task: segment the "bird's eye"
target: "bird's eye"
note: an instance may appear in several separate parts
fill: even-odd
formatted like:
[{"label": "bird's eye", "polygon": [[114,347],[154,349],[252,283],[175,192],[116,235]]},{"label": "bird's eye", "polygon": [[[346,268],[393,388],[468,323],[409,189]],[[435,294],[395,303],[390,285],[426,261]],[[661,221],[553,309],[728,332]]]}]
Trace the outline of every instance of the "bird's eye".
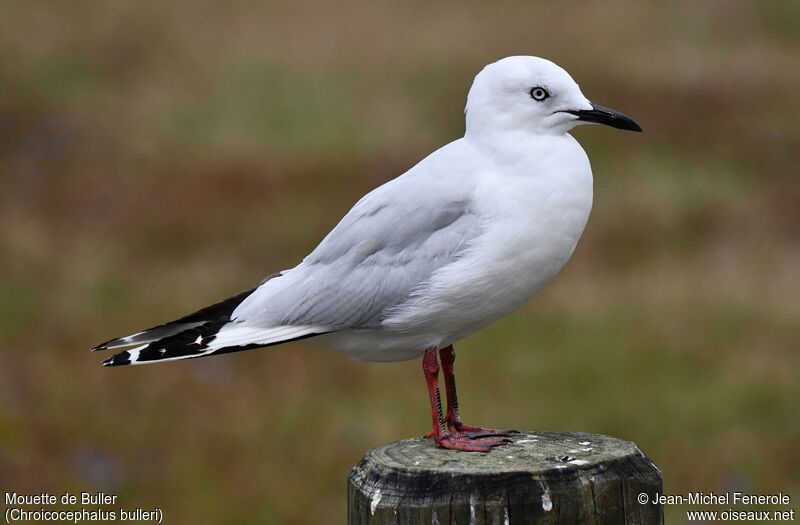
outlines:
[{"label": "bird's eye", "polygon": [[541,87],[535,87],[530,90],[530,94],[533,99],[537,101],[543,101],[550,96],[549,92],[545,89]]}]

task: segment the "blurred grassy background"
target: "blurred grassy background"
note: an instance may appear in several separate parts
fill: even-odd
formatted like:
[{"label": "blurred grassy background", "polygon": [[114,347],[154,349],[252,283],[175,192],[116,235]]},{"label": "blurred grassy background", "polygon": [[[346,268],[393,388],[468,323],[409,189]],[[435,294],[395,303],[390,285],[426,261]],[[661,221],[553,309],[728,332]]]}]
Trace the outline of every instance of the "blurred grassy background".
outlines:
[{"label": "blurred grassy background", "polygon": [[[255,284],[263,275],[298,263],[360,196],[463,132],[463,104],[471,79],[484,64],[512,53],[550,57],[572,73],[590,99],[632,114],[646,129],[643,136],[596,128],[575,131],[594,163],[596,203],[588,228],[570,264],[547,290],[521,311],[458,345],[462,403],[467,421],[528,429],[600,432],[635,440],[664,470],[666,492],[742,490],[800,496],[800,355],[800,179],[797,168],[800,73],[800,4],[795,1],[628,2],[535,4],[528,2],[473,3],[254,2],[53,2],[0,2],[0,316],[0,485],[15,491],[101,490],[119,494],[124,507],[162,507],[169,523],[334,523],[344,521],[346,473],[368,447],[424,432],[430,427],[420,363],[364,364],[300,345],[155,367],[102,370],[92,344],[170,319]],[[680,508],[667,508],[668,522],[682,523]]]}]

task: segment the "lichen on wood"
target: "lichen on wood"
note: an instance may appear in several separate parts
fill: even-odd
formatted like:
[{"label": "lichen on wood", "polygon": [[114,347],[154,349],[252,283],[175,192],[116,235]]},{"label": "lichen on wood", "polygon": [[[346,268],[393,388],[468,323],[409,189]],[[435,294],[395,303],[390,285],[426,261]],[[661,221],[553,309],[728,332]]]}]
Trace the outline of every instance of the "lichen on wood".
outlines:
[{"label": "lichen on wood", "polygon": [[430,440],[419,438],[403,440],[371,449],[352,470],[348,480],[348,521],[349,525],[428,524],[564,524],[569,523],[606,524],[658,524],[663,522],[662,508],[658,505],[640,504],[637,499],[641,492],[648,494],[650,502],[663,489],[660,471],[634,443],[606,436],[580,433],[526,432],[511,436],[511,443],[493,449],[488,454],[458,452],[436,448]]}]

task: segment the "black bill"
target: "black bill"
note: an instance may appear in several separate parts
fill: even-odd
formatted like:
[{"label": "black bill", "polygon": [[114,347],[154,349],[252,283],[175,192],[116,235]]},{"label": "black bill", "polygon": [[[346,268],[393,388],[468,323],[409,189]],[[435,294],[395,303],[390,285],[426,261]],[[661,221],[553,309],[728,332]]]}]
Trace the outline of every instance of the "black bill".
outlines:
[{"label": "black bill", "polygon": [[607,125],[619,129],[641,132],[642,128],[632,119],[626,115],[620,112],[592,103],[592,110],[568,110],[567,112],[576,116],[582,121]]}]

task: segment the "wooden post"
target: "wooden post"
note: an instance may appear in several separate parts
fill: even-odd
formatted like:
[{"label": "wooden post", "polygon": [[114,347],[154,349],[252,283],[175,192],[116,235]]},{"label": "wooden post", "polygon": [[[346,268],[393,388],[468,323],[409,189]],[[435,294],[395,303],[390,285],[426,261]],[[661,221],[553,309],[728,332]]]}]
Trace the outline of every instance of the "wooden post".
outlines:
[{"label": "wooden post", "polygon": [[[457,452],[435,448],[431,440],[419,438],[403,440],[371,449],[351,471],[348,480],[348,525],[431,524],[435,525],[600,524],[663,524],[662,506],[650,504],[656,493],[662,493],[661,471],[634,443],[607,436],[581,433],[525,432],[511,437],[512,443],[494,449],[488,454]],[[640,503],[641,493],[646,493],[648,503]]]}]

